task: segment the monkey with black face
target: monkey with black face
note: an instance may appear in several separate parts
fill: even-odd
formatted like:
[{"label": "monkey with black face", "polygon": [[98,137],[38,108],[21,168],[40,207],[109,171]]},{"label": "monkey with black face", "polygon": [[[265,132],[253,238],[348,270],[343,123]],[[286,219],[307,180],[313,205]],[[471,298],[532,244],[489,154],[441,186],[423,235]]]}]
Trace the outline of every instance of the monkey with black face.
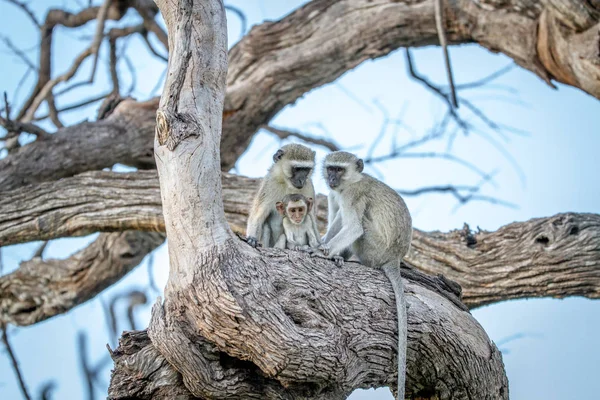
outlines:
[{"label": "monkey with black face", "polygon": [[[246,233],[248,242],[251,246],[256,247],[259,241],[266,247],[273,247],[281,235],[283,228],[283,216],[277,212],[275,206],[285,195],[297,193],[303,195],[307,198],[314,198],[315,194],[311,177],[315,163],[315,151],[305,146],[298,144],[288,144],[279,149],[273,156],[274,163],[264,178],[257,194],[254,199],[253,205],[249,216]],[[315,226],[313,230],[317,231],[315,212],[313,207],[309,213],[311,223]]]},{"label": "monkey with black face", "polygon": [[283,218],[283,232],[273,247],[279,248],[311,252],[317,249],[320,245],[319,234],[316,230],[311,217],[310,213],[313,203],[313,198],[307,198],[301,194],[289,194],[284,197],[282,201],[276,203],[276,209]]},{"label": "monkey with black face", "polygon": [[367,266],[382,269],[392,284],[396,300],[398,319],[398,399],[404,399],[406,358],[407,325],[405,300],[400,270],[401,261],[409,250],[412,236],[412,220],[406,204],[398,193],[382,182],[362,172],[364,167],[363,161],[351,153],[343,152],[334,152],[326,156],[323,169],[323,175],[331,191],[328,198],[329,210],[328,230],[323,239],[323,253],[338,261],[343,254],[350,252],[358,257],[361,263]]}]

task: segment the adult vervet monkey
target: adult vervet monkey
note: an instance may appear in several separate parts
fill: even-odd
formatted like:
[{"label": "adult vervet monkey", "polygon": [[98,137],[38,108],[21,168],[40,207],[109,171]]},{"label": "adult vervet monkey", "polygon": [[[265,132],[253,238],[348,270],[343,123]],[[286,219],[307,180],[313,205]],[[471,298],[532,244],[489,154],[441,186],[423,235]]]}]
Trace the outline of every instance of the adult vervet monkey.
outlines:
[{"label": "adult vervet monkey", "polygon": [[328,230],[323,239],[324,254],[334,258],[338,262],[343,254],[350,251],[357,256],[361,263],[369,267],[382,268],[392,285],[396,300],[398,320],[398,399],[404,399],[405,387],[407,328],[406,307],[400,269],[401,262],[409,249],[412,236],[412,220],[406,204],[398,193],[382,182],[362,172],[364,167],[363,160],[350,153],[338,151],[326,156],[323,168],[323,175],[331,191],[328,198],[329,210]]},{"label": "adult vervet monkey", "polygon": [[[283,231],[283,218],[277,211],[275,206],[285,195],[297,193],[301,194],[308,198],[315,198],[315,192],[311,177],[315,163],[315,151],[305,146],[298,144],[288,144],[279,149],[273,156],[274,163],[263,180],[254,200],[248,221],[246,235],[251,246],[256,247],[259,241],[266,247],[273,247]],[[309,214],[317,232],[314,206]]]}]

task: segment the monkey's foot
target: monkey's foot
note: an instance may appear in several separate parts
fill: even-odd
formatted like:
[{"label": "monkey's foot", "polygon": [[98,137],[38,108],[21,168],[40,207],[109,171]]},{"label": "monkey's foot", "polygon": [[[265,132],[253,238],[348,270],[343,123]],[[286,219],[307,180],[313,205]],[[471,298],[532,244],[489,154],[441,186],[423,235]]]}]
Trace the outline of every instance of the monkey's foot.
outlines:
[{"label": "monkey's foot", "polygon": [[257,238],[253,237],[247,237],[247,243],[254,248],[256,248],[259,244]]},{"label": "monkey's foot", "polygon": [[330,258],[335,262],[336,266],[341,267],[344,265],[344,257],[343,257],[339,255],[335,255]]}]

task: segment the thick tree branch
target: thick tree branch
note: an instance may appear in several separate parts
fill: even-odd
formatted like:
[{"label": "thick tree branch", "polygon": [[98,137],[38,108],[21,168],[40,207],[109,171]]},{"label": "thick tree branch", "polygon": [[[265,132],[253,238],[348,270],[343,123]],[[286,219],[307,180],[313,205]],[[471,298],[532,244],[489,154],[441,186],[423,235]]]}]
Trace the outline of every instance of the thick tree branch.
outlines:
[{"label": "thick tree branch", "polygon": [[[433,0],[410,3],[389,0],[372,4],[366,9],[360,0],[314,0],[280,21],[265,23],[255,28],[231,50],[224,115],[222,142],[222,169],[229,170],[247,147],[252,136],[260,126],[267,123],[276,113],[311,89],[332,81],[365,60],[383,56],[395,49],[405,46],[417,47],[437,43]],[[544,8],[543,3],[537,0],[496,2],[462,0],[446,5],[446,30],[450,44],[476,42],[489,49],[502,52],[548,81],[552,76],[600,98],[600,83],[598,79],[597,28],[596,9],[587,2],[578,8]],[[74,153],[86,154],[90,164],[81,163],[73,174],[121,163],[131,164],[133,153],[110,152],[91,152],[61,143],[48,142],[42,145],[30,144],[0,162],[0,182],[10,180],[26,182],[42,172],[37,182],[66,176],[58,164],[38,164],[36,155],[47,152],[47,144],[68,163]],[[143,114],[129,123],[133,141],[146,141],[142,148],[150,148],[154,127],[154,116]],[[569,26],[569,20],[576,32],[560,30],[552,23],[558,19]],[[89,130],[78,128],[77,135],[95,139],[92,126]],[[73,25],[73,21],[62,18],[63,23]],[[110,142],[100,147],[109,148],[114,144]],[[107,135],[103,140],[110,140],[116,135]],[[6,163],[12,164],[10,170],[5,167]],[[47,75],[43,67],[40,75]]]},{"label": "thick tree branch", "polygon": [[[508,225],[494,232],[466,233],[462,230],[447,233],[415,231],[412,249],[407,260],[420,270],[433,274],[442,274],[460,283],[464,289],[464,302],[472,308],[489,303],[519,298],[581,296],[600,299],[600,216],[592,214],[560,214],[553,217],[532,220]],[[158,180],[154,171],[139,171],[125,174],[108,172],[87,173],[53,183],[46,183],[6,193],[0,200],[0,244],[5,245],[26,241],[43,240],[66,236],[83,235],[98,231],[141,229],[165,232]],[[223,202],[227,220],[232,231],[244,234],[249,209],[259,180],[223,173]],[[326,224],[327,202],[323,195],[317,197],[318,224],[323,232]],[[508,275],[497,271],[511,270]],[[554,282],[550,287],[544,282]]]},{"label": "thick tree branch", "polygon": [[0,278],[0,323],[9,323],[17,325],[29,325],[63,313],[93,298],[101,291],[120,280],[124,275],[138,265],[147,254],[164,242],[164,235],[159,233],[146,233],[134,231],[127,231],[119,233],[102,234],[88,247],[65,260],[44,260],[37,258],[22,263],[16,271]]},{"label": "thick tree branch", "polygon": [[71,176],[80,172],[108,167],[118,162],[143,168],[154,167],[152,144],[150,140],[154,130],[157,100],[143,103],[127,100],[121,102],[108,118],[95,122],[86,122],[62,129],[51,135],[46,140],[32,143],[0,161],[0,187],[6,191],[21,186]]},{"label": "thick tree branch", "polygon": [[[267,280],[259,293],[244,297],[249,308],[257,304],[268,304],[270,309],[250,311],[245,318],[252,319],[264,314],[263,327],[274,323],[270,316],[281,319],[293,340],[304,340],[309,335],[314,347],[327,354],[337,354],[329,362],[343,364],[326,378],[313,380],[307,386],[300,383],[310,371],[302,371],[291,378],[283,371],[274,376],[265,375],[251,360],[243,361],[232,357],[202,336],[194,336],[193,341],[179,342],[179,352],[194,360],[197,369],[184,371],[185,380],[169,363],[149,339],[145,331],[125,333],[119,347],[112,355],[115,365],[109,390],[109,399],[194,398],[222,398],[291,399],[302,398],[343,399],[354,389],[394,384],[396,333],[393,295],[389,284],[380,272],[349,262],[340,270],[329,261],[318,259],[308,261],[298,253],[269,250],[261,250],[261,256],[267,260],[254,264],[253,258],[243,265],[257,265],[257,269],[247,272]],[[408,344],[407,391],[415,398],[432,398],[432,393],[444,393],[439,399],[508,399],[507,387],[500,354],[495,345],[488,339],[480,325],[459,304],[444,280],[427,277],[414,271],[404,270],[408,307]],[[291,349],[289,343],[273,344],[261,350],[274,362]],[[311,350],[296,350],[289,368],[294,368]],[[318,355],[314,355],[316,367],[327,368]],[[259,282],[256,277],[249,282]]]}]

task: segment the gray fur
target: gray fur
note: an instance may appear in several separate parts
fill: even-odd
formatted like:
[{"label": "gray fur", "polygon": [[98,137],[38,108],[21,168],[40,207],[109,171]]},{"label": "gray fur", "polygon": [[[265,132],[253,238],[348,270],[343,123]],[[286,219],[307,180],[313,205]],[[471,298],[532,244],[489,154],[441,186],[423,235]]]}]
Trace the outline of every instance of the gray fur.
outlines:
[{"label": "gray fur", "polygon": [[[291,182],[293,178],[292,166],[297,162],[305,164],[312,164],[311,168],[314,168],[315,152],[308,147],[298,144],[289,144],[284,146],[275,153],[274,162],[263,180],[254,200],[247,224],[246,234],[248,238],[248,243],[255,246],[259,240],[264,247],[273,247],[283,232],[283,218],[276,210],[275,206],[277,202],[282,200],[285,195],[298,192],[306,197],[316,198],[311,176],[312,170],[308,175],[304,185],[301,189],[295,188]],[[316,230],[315,206],[309,214]]]},{"label": "gray fur", "polygon": [[[284,249],[298,250],[311,252],[317,250],[320,245],[320,239],[319,234],[313,223],[312,217],[309,213],[313,210],[311,206],[313,201],[300,194],[289,194],[284,197],[281,203],[282,208],[284,213],[283,218],[283,232],[273,247]],[[295,223],[288,215],[288,208],[291,205],[303,203],[307,210],[303,220],[299,223]]]},{"label": "gray fur", "polygon": [[[328,231],[323,238],[325,253],[332,257],[338,257],[349,249],[365,265],[376,268],[382,268],[392,285],[396,300],[398,320],[398,399],[404,399],[405,389],[406,350],[407,336],[406,304],[400,270],[400,263],[409,250],[412,236],[412,220],[406,204],[398,193],[382,182],[362,172],[362,161],[350,152],[334,152],[327,156],[324,163],[323,172],[325,179],[334,181],[335,187],[330,186]],[[340,171],[327,171],[332,166],[344,169]]]}]

